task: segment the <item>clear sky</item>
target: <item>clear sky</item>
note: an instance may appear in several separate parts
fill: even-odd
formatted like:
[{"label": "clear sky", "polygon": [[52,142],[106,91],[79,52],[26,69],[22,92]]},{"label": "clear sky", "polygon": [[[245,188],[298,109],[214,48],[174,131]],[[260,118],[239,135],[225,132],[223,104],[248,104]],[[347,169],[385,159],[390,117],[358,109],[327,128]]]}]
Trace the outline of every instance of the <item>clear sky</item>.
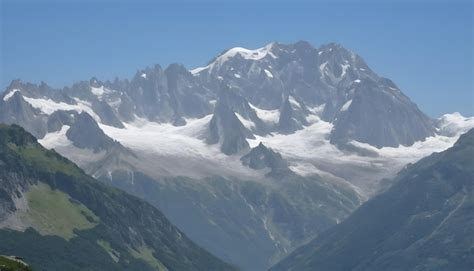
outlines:
[{"label": "clear sky", "polygon": [[354,1],[190,1],[121,1],[100,0],[96,1],[58,0],[1,0],[1,58],[0,86],[2,90],[15,78],[31,82],[44,81],[55,87],[60,87],[95,76],[102,80],[111,79],[115,77],[130,78],[139,69],[156,64],[164,66],[174,62],[183,63],[188,69],[203,65],[225,49],[236,46],[257,48],[273,41],[288,43],[306,39],[315,46],[330,42],[337,42],[361,55],[372,69],[381,75],[391,79],[428,115],[436,117],[444,113],[458,111],[465,115],[474,115],[473,0],[435,1],[410,0]]}]

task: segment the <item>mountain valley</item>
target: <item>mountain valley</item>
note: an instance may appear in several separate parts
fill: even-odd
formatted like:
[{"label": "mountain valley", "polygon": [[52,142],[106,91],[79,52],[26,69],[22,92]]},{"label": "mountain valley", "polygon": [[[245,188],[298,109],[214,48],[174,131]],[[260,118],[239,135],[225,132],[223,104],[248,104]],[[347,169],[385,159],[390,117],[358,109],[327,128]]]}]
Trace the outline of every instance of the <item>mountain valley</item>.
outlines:
[{"label": "mountain valley", "polygon": [[[424,157],[451,148],[461,135],[474,127],[474,117],[465,117],[457,113],[446,114],[438,119],[428,117],[390,80],[375,73],[359,55],[335,43],[326,44],[316,48],[304,40],[291,44],[272,43],[254,50],[237,47],[226,50],[204,66],[190,70],[179,64],[172,64],[164,69],[158,65],[140,70],[130,79],[100,80],[94,77],[57,90],[43,82],[37,85],[14,80],[0,97],[0,122],[19,125],[38,139],[41,145],[66,157],[95,179],[143,199],[158,209],[193,242],[224,261],[243,270],[265,270],[302,245],[342,222],[364,203],[391,187],[397,174]],[[49,194],[56,200],[66,200],[47,187],[39,186],[39,191]],[[77,222],[85,229],[95,229],[88,219]],[[63,237],[71,238],[75,232],[68,229]],[[25,233],[39,237],[24,227]],[[78,214],[89,212],[81,209]]]}]

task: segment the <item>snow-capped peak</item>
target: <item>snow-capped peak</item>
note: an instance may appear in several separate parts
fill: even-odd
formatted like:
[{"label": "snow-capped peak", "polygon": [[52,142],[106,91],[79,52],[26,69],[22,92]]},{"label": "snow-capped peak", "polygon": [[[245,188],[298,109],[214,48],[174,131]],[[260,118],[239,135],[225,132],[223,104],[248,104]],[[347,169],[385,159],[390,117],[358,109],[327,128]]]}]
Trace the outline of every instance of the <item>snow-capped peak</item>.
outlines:
[{"label": "snow-capped peak", "polygon": [[201,73],[201,71],[210,69],[211,70],[216,66],[220,66],[227,61],[232,58],[238,55],[245,59],[250,60],[259,60],[264,58],[268,55],[273,58],[277,58],[271,51],[275,43],[272,42],[263,47],[253,50],[241,47],[235,47],[228,50],[223,53],[216,58],[213,62],[208,65],[204,67],[199,67],[189,71],[193,74]]},{"label": "snow-capped peak", "polygon": [[455,112],[450,114],[446,114],[440,117],[437,124],[438,128],[438,132],[442,135],[451,136],[455,136],[466,132],[470,129],[474,128],[474,117],[465,117],[458,112]]},{"label": "snow-capped peak", "polygon": [[103,95],[105,91],[103,86],[97,87],[95,87],[91,86],[90,89],[91,87],[91,91],[94,95],[98,96],[102,96]]}]

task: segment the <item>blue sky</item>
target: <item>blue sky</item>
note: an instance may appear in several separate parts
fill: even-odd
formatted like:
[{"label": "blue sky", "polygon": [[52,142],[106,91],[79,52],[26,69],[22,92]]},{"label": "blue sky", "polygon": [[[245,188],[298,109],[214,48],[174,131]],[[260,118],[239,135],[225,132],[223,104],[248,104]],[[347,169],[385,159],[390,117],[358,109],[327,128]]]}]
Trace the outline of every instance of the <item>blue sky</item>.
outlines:
[{"label": "blue sky", "polygon": [[158,1],[81,1],[1,0],[1,61],[0,86],[3,90],[12,79],[20,78],[24,81],[35,82],[45,81],[56,88],[95,76],[103,80],[116,77],[129,78],[139,69],[156,64],[164,66],[174,62],[181,63],[190,68],[203,65],[226,48],[237,46],[257,48],[273,41],[288,43],[306,39],[317,47],[326,42],[337,42],[361,55],[374,71],[393,80],[428,115],[435,117],[447,112],[458,111],[465,115],[474,115],[473,50],[473,1],[410,1],[406,0],[362,1]]}]

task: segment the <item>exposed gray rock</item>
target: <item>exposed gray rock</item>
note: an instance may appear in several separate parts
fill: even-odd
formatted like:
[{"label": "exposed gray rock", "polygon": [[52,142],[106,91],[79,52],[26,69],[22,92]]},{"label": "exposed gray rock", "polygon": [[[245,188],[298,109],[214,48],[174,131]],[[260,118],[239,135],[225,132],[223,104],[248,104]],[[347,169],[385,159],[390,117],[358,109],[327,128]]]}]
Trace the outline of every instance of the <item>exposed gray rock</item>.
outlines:
[{"label": "exposed gray rock", "polygon": [[337,144],[346,142],[352,139],[379,147],[387,146],[396,147],[399,145],[410,145],[417,141],[423,140],[425,137],[434,135],[433,124],[431,120],[419,110],[417,106],[401,93],[391,81],[383,80],[376,82],[364,80],[353,86],[353,95],[346,103],[347,108],[341,109],[335,122],[334,130],[331,135],[331,142]]},{"label": "exposed gray rock", "polygon": [[59,131],[63,126],[63,125],[67,125],[71,126],[74,122],[74,121],[77,117],[78,113],[75,111],[57,111],[55,112],[49,116],[47,123],[47,129],[48,133],[53,132]]},{"label": "exposed gray rock", "polygon": [[288,97],[286,97],[280,109],[280,116],[278,124],[278,131],[282,133],[289,134],[294,132],[300,129],[305,125],[307,125],[303,112],[293,109]]},{"label": "exposed gray rock", "polygon": [[291,171],[288,167],[288,163],[284,160],[280,154],[268,148],[261,142],[257,147],[252,148],[250,152],[241,158],[242,164],[243,164],[253,169],[257,169],[257,170],[266,168],[270,169],[269,176],[280,176],[291,173]]},{"label": "exposed gray rock", "polygon": [[253,134],[246,128],[243,125],[229,106],[225,100],[219,100],[216,105],[213,116],[209,124],[208,134],[206,136],[206,142],[209,144],[215,144],[219,143],[221,146],[221,151],[226,154],[229,155],[235,154],[241,151],[249,148],[249,145],[245,138],[254,138]]},{"label": "exposed gray rock", "polygon": [[112,126],[119,128],[124,128],[124,126],[108,103],[104,101],[98,101],[92,103],[92,108],[94,112],[98,112],[98,115],[101,119],[102,123],[107,125]]},{"label": "exposed gray rock", "polygon": [[[301,41],[294,44],[287,45],[274,43],[255,51],[254,55],[266,53],[264,57],[255,57],[242,49],[234,48],[226,51],[212,61],[207,67],[196,74],[206,86],[211,89],[220,81],[230,84],[236,91],[253,104],[264,109],[282,109],[281,121],[276,130],[289,133],[301,128],[303,124],[297,124],[290,115],[299,111],[304,114],[304,108],[290,110],[286,99],[279,98],[290,96],[310,107],[325,105],[321,117],[326,121],[335,122],[337,126],[331,140],[336,144],[342,144],[352,139],[371,144],[378,147],[387,146],[410,145],[435,133],[432,121],[418,109],[416,105],[403,95],[393,82],[379,76],[371,70],[361,57],[337,44],[331,43],[314,49],[308,42]],[[359,97],[352,103],[351,110],[342,110],[344,105],[355,96]],[[377,97],[377,102],[372,97],[372,93]],[[362,104],[359,99],[368,101]],[[390,113],[385,112],[390,108]]]},{"label": "exposed gray rock", "polygon": [[17,124],[23,127],[35,136],[42,138],[46,134],[47,130],[45,125],[46,117],[42,115],[28,103],[24,100],[20,92],[10,93],[16,88],[10,87],[5,92],[2,96],[4,97],[7,95],[13,95],[5,101],[4,99],[0,99],[0,123],[11,124]]},{"label": "exposed gray rock", "polygon": [[81,148],[87,148],[91,149],[95,151],[105,150],[111,148],[115,144],[120,144],[106,135],[100,128],[95,121],[88,113],[82,112],[75,118],[74,122],[71,126],[66,133],[67,138],[73,142],[74,146]]}]

